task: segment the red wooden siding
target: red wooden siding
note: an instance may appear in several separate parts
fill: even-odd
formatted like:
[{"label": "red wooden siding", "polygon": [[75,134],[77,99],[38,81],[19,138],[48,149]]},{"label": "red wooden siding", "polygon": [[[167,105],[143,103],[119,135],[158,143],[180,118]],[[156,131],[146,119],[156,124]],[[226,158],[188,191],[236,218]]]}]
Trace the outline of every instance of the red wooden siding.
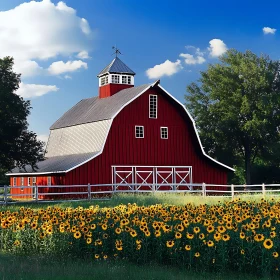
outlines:
[{"label": "red wooden siding", "polygon": [[[102,154],[85,164],[67,173],[66,172],[65,184],[103,184],[112,182],[111,165],[146,165],[169,166],[193,166],[193,183],[204,183],[226,184],[227,180],[227,170],[203,156],[202,154],[191,122],[182,108],[168,96],[163,94],[161,90],[150,89],[123,109],[114,120],[110,131]],[[158,114],[157,119],[149,119],[149,94],[154,94],[158,95]],[[135,138],[135,125],[144,126],[144,139]],[[160,126],[168,127],[168,139],[161,139],[160,134]]]},{"label": "red wooden siding", "polygon": [[134,87],[132,86],[134,85],[122,84],[109,84],[99,87],[99,98],[105,98],[113,95],[121,90],[128,88]]}]

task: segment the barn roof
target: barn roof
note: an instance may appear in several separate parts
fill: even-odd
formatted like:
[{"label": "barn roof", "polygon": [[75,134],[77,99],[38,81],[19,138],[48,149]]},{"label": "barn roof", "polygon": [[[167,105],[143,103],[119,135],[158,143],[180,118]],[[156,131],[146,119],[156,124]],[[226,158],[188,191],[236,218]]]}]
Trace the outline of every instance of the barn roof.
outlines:
[{"label": "barn roof", "polygon": [[178,105],[182,107],[191,121],[202,153],[206,157],[217,164],[229,170],[234,171],[234,169],[215,160],[205,153],[193,119],[185,106],[176,99],[162,87],[159,84],[159,80],[154,83],[130,88],[122,90],[110,97],[101,99],[96,97],[82,100],[68,111],[52,125],[45,156],[46,160],[38,163],[38,170],[32,172],[31,167],[26,167],[26,171],[17,169],[13,169],[11,173],[6,174],[10,175],[34,173],[40,174],[68,172],[91,160],[102,153],[112,124],[113,120],[123,108],[152,87],[156,87],[175,101]]},{"label": "barn roof", "polygon": [[135,72],[133,71],[124,63],[117,57],[115,59],[98,74],[97,77],[99,77],[107,73],[111,73],[126,74],[135,75]]},{"label": "barn roof", "polygon": [[137,96],[144,90],[148,89],[153,84],[147,84],[139,86],[128,88],[120,91],[115,94],[111,97],[103,98],[94,97],[82,100],[73,107],[68,111],[51,126],[50,129],[57,129],[70,126],[82,124],[104,120],[110,119],[126,104]]}]

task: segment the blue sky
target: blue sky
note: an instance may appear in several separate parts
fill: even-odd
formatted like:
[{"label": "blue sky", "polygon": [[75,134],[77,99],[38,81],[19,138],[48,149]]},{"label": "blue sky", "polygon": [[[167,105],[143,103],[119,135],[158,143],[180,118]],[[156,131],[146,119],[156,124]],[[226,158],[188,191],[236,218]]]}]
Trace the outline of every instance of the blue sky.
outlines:
[{"label": "blue sky", "polygon": [[98,80],[96,76],[112,59],[112,46],[117,44],[122,53],[120,57],[130,68],[136,72],[135,86],[161,79],[161,85],[180,101],[184,103],[184,94],[186,94],[186,86],[200,77],[199,72],[207,69],[208,63],[218,63],[218,58],[226,49],[235,48],[240,51],[251,50],[257,54],[266,53],[273,59],[279,59],[280,53],[279,45],[280,41],[279,1],[175,1],[152,1],[66,0],[62,2],[53,0],[33,1],[8,0],[10,1],[0,1],[0,57],[8,55],[15,57],[15,71],[22,73],[22,84],[19,94],[30,100],[33,108],[29,120],[29,128],[38,134],[40,138],[46,140],[51,124],[81,99],[96,96],[98,92]]}]

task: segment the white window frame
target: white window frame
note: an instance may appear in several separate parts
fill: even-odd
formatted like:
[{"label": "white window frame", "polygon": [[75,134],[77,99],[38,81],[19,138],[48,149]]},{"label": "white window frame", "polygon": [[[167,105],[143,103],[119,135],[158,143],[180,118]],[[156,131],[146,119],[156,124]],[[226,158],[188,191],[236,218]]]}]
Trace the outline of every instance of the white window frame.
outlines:
[{"label": "white window frame", "polygon": [[27,179],[28,184],[26,185],[30,186],[31,184],[31,177],[28,177],[28,181]]},{"label": "white window frame", "polygon": [[51,186],[51,176],[48,176],[47,179],[47,185],[50,186]]},{"label": "white window frame", "polygon": [[[157,119],[158,104],[158,100],[157,95],[150,94],[149,97],[149,118],[153,119]],[[153,104],[154,106],[153,110],[151,107],[152,104],[150,103],[154,102],[150,100],[155,97],[155,104]],[[154,115],[155,113],[155,117]]]},{"label": "white window frame", "polygon": [[[144,138],[144,126],[135,126],[135,138]],[[142,132],[143,136],[139,136],[140,134],[141,133],[136,130],[139,128],[143,129],[142,130]]]},{"label": "white window frame", "polygon": [[13,177],[13,186],[16,186],[17,184],[17,177]]},{"label": "white window frame", "polygon": [[130,84],[128,85],[132,84],[132,81],[131,76],[127,76],[127,84]]},{"label": "white window frame", "polygon": [[32,185],[35,186],[37,182],[36,177],[33,177],[32,180]]},{"label": "white window frame", "polygon": [[112,79],[112,83],[115,84],[120,84],[120,75],[118,75],[112,74],[111,79]]},{"label": "white window frame", "polygon": [[[160,131],[161,139],[166,139],[164,140],[168,139],[168,127],[160,127]],[[164,137],[165,135],[165,130],[166,132],[166,137]]]},{"label": "white window frame", "polygon": [[21,186],[24,186],[24,177],[21,177]]},{"label": "white window frame", "polygon": [[128,76],[122,75],[122,84],[127,84],[128,82]]}]

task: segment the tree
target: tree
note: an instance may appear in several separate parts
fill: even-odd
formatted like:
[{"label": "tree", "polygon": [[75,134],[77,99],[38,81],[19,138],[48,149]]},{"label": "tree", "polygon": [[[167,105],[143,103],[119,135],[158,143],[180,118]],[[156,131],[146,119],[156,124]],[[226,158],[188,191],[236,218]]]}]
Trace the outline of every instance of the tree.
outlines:
[{"label": "tree", "polygon": [[9,57],[6,57],[0,60],[0,137],[0,170],[4,172],[8,171],[17,166],[23,169],[25,165],[30,164],[34,170],[38,161],[43,160],[43,148],[44,142],[38,141],[34,132],[28,131],[28,126],[27,117],[30,113],[31,108],[30,101],[25,100],[16,94],[20,83],[20,74],[13,73],[13,58]]},{"label": "tree", "polygon": [[201,73],[201,77],[198,83],[192,83],[187,88],[189,95],[185,96],[187,107],[193,115],[199,130],[205,150],[211,155],[228,164],[242,167],[245,172],[246,183],[250,185],[251,181],[252,165],[258,157],[260,159],[266,155],[271,155],[272,147],[276,147],[279,142],[280,80],[280,62],[271,60],[268,56],[262,55],[259,57],[250,51],[244,53],[231,49],[222,56],[219,64],[209,65],[207,71]]}]

